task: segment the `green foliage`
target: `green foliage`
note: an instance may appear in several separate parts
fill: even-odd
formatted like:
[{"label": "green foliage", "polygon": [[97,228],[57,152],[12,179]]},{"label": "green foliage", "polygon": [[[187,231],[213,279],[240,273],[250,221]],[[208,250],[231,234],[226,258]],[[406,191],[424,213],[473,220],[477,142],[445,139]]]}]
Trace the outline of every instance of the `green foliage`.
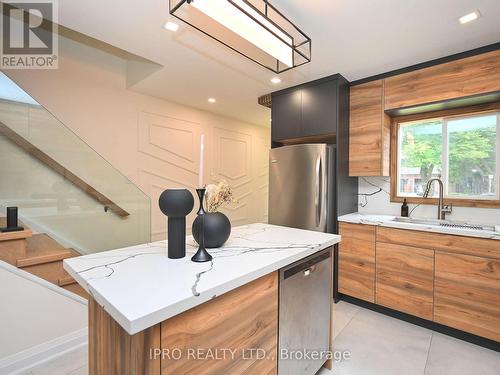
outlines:
[{"label": "green foliage", "polygon": [[[448,145],[449,149],[449,184],[459,184],[464,193],[471,193],[468,181],[476,180],[478,184],[484,176],[495,174],[495,163],[496,127],[493,123],[492,126],[464,129],[460,131],[449,131]],[[402,127],[402,154],[401,167],[419,167],[423,184],[429,179],[436,167],[441,165],[442,145],[442,126],[441,121],[429,123],[418,123]]]},{"label": "green foliage", "polygon": [[433,123],[417,124],[411,125],[403,127],[402,152],[403,158],[401,162],[401,167],[419,167],[422,180],[425,183],[431,176],[436,165],[441,165],[441,137],[441,122],[431,122]]},{"label": "green foliage", "polygon": [[[460,183],[468,178],[481,180],[483,176],[489,175],[495,173],[495,154],[496,132],[494,127],[471,130],[460,132],[451,132],[449,138],[449,182],[457,184]],[[466,193],[474,193],[471,191],[463,191]]]}]

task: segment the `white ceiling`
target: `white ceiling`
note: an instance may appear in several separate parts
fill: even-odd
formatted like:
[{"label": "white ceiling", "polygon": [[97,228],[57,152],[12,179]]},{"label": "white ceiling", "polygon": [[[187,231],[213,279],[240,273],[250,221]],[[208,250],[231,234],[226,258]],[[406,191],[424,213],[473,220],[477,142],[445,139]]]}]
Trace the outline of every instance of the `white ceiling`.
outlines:
[{"label": "white ceiling", "polygon": [[[177,34],[166,30],[162,26],[170,17],[168,13],[168,0],[87,0],[83,1],[59,1],[59,21],[65,26],[161,64],[163,68],[131,88],[136,91],[265,126],[269,125],[270,110],[257,105],[257,97],[272,91],[335,73],[341,73],[350,81],[475,48],[500,41],[500,0],[275,0],[271,2],[312,38],[312,63],[281,74],[282,84],[274,85],[269,81],[273,74],[186,25],[182,24]],[[476,21],[465,25],[459,24],[458,18],[478,8],[483,16]],[[214,105],[207,102],[207,97],[215,97],[217,101]]]}]

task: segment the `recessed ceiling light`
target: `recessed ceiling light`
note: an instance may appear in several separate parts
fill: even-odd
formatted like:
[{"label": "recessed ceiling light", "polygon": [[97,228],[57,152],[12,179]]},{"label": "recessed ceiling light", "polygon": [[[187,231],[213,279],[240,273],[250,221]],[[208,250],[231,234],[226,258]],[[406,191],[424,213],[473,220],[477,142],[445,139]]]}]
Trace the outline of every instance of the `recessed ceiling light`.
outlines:
[{"label": "recessed ceiling light", "polygon": [[474,11],[459,18],[459,22],[462,24],[464,24],[475,20],[479,18],[480,16],[480,12],[477,10]]},{"label": "recessed ceiling light", "polygon": [[170,31],[176,32],[178,30],[179,26],[178,24],[168,21],[167,21],[164,26],[164,28]]},{"label": "recessed ceiling light", "polygon": [[271,77],[271,81],[273,84],[277,84],[281,82],[281,79],[278,77],[273,77],[272,79]]},{"label": "recessed ceiling light", "polygon": [[215,103],[216,101],[216,99],[214,98],[209,98],[208,101],[210,103]]}]

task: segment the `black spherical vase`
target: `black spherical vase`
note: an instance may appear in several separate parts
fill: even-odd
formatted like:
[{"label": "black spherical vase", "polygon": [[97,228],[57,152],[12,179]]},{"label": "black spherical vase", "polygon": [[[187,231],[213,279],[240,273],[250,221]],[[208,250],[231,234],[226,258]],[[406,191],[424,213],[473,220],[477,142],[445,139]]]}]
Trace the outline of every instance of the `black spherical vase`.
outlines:
[{"label": "black spherical vase", "polygon": [[159,196],[159,206],[162,213],[168,216],[168,257],[174,259],[183,258],[186,254],[186,215],[190,213],[194,206],[194,199],[192,194],[186,189],[167,189]]},{"label": "black spherical vase", "polygon": [[[214,213],[206,213],[204,216],[204,244],[206,248],[220,248],[228,239],[231,232],[231,224],[227,216],[220,212],[216,212]],[[199,243],[200,235],[201,219],[199,216],[193,221],[192,233],[195,240]]]}]

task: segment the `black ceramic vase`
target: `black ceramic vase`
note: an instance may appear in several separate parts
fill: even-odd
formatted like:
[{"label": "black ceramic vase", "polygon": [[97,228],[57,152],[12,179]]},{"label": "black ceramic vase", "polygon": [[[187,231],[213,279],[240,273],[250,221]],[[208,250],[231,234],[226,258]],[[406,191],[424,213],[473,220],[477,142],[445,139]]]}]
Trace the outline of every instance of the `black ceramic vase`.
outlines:
[{"label": "black ceramic vase", "polygon": [[[227,216],[220,212],[213,213],[206,213],[204,216],[204,244],[206,248],[217,248],[222,246],[229,238],[231,231],[231,225]],[[200,235],[200,224],[201,220],[198,216],[193,222],[192,233],[195,240],[199,243]]]},{"label": "black ceramic vase", "polygon": [[192,194],[186,189],[167,189],[159,196],[159,205],[160,209],[168,218],[168,257],[174,259],[183,258],[186,254],[186,215],[190,213],[194,206],[194,199]]}]

